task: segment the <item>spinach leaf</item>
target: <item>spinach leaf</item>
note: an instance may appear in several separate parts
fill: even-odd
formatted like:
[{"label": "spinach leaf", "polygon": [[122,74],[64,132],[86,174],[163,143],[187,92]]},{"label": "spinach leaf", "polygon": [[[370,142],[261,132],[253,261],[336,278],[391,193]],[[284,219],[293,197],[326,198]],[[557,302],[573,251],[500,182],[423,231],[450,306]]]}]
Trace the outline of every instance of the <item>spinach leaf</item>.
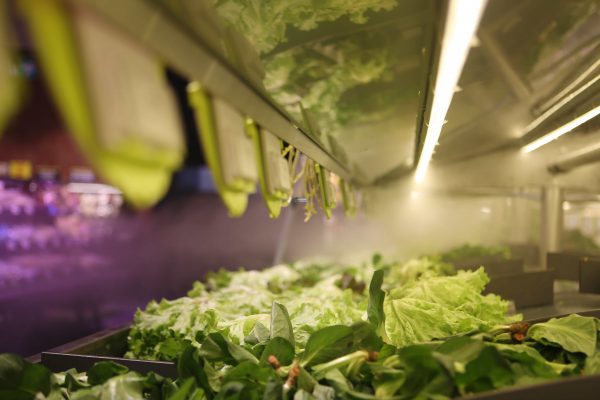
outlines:
[{"label": "spinach leaf", "polygon": [[554,318],[544,323],[539,323],[530,327],[527,333],[528,337],[544,345],[558,346],[570,352],[579,352],[591,357],[596,352],[597,330],[595,319],[591,317],[585,317],[575,314],[560,318]]},{"label": "spinach leaf", "polygon": [[281,337],[276,337],[269,340],[262,354],[260,361],[263,363],[268,362],[270,356],[274,356],[279,364],[284,366],[289,365],[294,361],[295,351],[293,345],[287,340]]},{"label": "spinach leaf", "polygon": [[436,348],[436,352],[446,355],[451,358],[454,363],[459,363],[464,366],[472,360],[478,357],[486,345],[480,340],[476,340],[469,337],[464,336],[462,337],[455,337],[448,340]]},{"label": "spinach leaf", "polygon": [[319,330],[310,336],[307,342],[305,350],[301,359],[301,364],[306,367],[328,361],[338,357],[351,351],[354,340],[354,332],[350,327],[341,325],[334,325]]},{"label": "spinach leaf", "polygon": [[123,375],[118,375],[111,378],[106,381],[101,385],[87,389],[76,391],[71,395],[70,400],[90,400],[94,399],[111,400],[145,400],[143,393],[143,378],[133,372],[129,372]]},{"label": "spinach leaf", "polygon": [[508,361],[504,359],[497,349],[493,347],[484,347],[477,356],[468,363],[463,373],[457,373],[455,380],[458,387],[461,393],[478,392],[501,388],[512,384],[515,378]]},{"label": "spinach leaf", "polygon": [[210,361],[221,361],[227,364],[233,364],[234,360],[229,353],[226,339],[219,333],[211,333],[206,337],[202,343],[199,351],[199,355],[205,358]]},{"label": "spinach leaf", "polygon": [[283,305],[276,302],[273,302],[271,314],[271,322],[270,337],[273,338],[277,337],[281,337],[289,341],[293,346],[295,343],[294,336],[292,326],[289,315],[287,309]]},{"label": "spinach leaf", "polygon": [[397,393],[404,398],[429,398],[435,395],[452,396],[455,394],[455,386],[450,372],[447,368],[434,353],[430,346],[416,345],[410,345],[399,350],[399,356],[402,367],[405,372],[404,383]]},{"label": "spinach leaf", "polygon": [[12,354],[0,354],[0,398],[15,399],[15,400],[26,399],[32,399],[37,393],[41,393],[45,395],[49,394],[51,389],[51,373],[48,369],[41,365],[28,362],[16,355]]},{"label": "spinach leaf", "polygon": [[203,389],[209,399],[213,397],[213,390],[206,372],[205,359],[200,356],[200,351],[191,346],[187,347],[181,356],[178,360],[177,365],[178,374],[181,379],[195,378],[194,379],[197,385]]},{"label": "spinach leaf", "polygon": [[270,331],[261,323],[258,321],[249,334],[244,338],[244,342],[252,346],[262,343],[268,340],[270,336]]},{"label": "spinach leaf", "polygon": [[184,380],[180,387],[175,390],[172,394],[170,394],[167,400],[184,400],[188,399],[189,394],[194,390],[195,386],[195,379],[191,377]]},{"label": "spinach leaf", "polygon": [[527,383],[531,378],[540,379],[546,379],[555,378],[561,375],[565,375],[573,373],[577,366],[574,364],[565,364],[547,361],[535,348],[525,345],[516,344],[514,345],[495,343],[492,345],[497,348],[500,352],[511,364],[513,370],[518,369],[517,379],[521,380],[525,375]]},{"label": "spinach leaf", "polygon": [[383,308],[385,293],[381,288],[383,283],[384,271],[380,269],[374,272],[369,287],[369,296],[367,309],[368,321],[378,328],[383,324],[385,316]]},{"label": "spinach leaf", "polygon": [[249,361],[256,363],[258,363],[258,359],[250,352],[243,347],[229,341],[220,333],[211,333],[206,338],[202,344],[199,351],[199,355],[211,361],[221,361],[227,364],[235,364],[236,362]]},{"label": "spinach leaf", "polygon": [[102,361],[96,363],[89,369],[88,374],[88,383],[93,386],[100,385],[104,383],[111,378],[115,376],[126,374],[129,370],[126,366],[110,361]]}]

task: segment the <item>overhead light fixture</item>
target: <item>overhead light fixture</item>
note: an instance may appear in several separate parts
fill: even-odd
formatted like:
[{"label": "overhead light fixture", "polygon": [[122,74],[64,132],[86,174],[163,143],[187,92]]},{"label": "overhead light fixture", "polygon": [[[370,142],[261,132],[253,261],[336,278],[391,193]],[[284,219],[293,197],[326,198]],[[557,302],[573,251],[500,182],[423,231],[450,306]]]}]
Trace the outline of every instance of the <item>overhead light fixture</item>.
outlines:
[{"label": "overhead light fixture", "polygon": [[439,139],[446,115],[448,110],[479,22],[486,4],[486,0],[451,0],[449,3],[441,49],[437,75],[435,83],[431,112],[427,126],[427,132],[414,177],[417,182],[422,182],[425,176],[435,148]]},{"label": "overhead light fixture", "polygon": [[[524,135],[536,128],[538,126],[563,107],[581,94],[586,91],[600,80],[600,74],[594,77],[587,82],[576,90],[564,97],[559,101],[558,101],[551,107],[530,123],[522,130],[520,134]],[[568,89],[574,85],[579,83],[579,77],[576,81],[567,87]],[[563,90],[561,94],[565,91]]]},{"label": "overhead light fixture", "polygon": [[529,153],[547,144],[592,119],[600,114],[600,106],[598,106],[593,109],[579,116],[571,121],[547,134],[522,147],[522,152]]},{"label": "overhead light fixture", "polygon": [[[600,59],[598,59],[584,71],[574,80],[570,83],[558,93],[541,105],[538,109],[550,109],[554,105],[560,104],[560,101],[567,102],[587,89],[600,79],[600,74],[596,75],[580,88],[572,93],[573,90],[580,84],[588,79],[590,75],[600,67]],[[561,107],[564,103],[560,105]]]}]

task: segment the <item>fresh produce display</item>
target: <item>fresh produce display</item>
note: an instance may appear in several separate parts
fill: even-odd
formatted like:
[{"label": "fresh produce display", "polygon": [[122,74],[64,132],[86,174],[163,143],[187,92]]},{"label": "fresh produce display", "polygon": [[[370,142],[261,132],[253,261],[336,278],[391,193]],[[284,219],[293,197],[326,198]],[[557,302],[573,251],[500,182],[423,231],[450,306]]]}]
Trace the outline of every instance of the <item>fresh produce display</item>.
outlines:
[{"label": "fresh produce display", "polygon": [[296,352],[304,350],[308,339],[316,330],[333,325],[348,325],[365,319],[369,305],[369,294],[367,290],[373,271],[380,269],[387,274],[384,286],[386,292],[378,334],[387,342],[399,346],[453,335],[479,328],[488,328],[507,320],[508,303],[495,295],[480,295],[489,279],[483,270],[454,272],[451,267],[432,258],[422,258],[403,264],[384,264],[377,255],[370,264],[356,267],[333,264],[306,264],[280,265],[260,271],[221,271],[208,277],[206,283],[196,282],[187,297],[150,303],[145,310],[136,313],[129,339],[130,357],[166,360],[174,360],[189,344],[199,348],[205,336],[216,331],[235,344],[245,345],[259,333],[267,331],[272,318],[271,309],[273,302],[284,305],[290,315]]},{"label": "fresh produce display", "polygon": [[288,311],[278,302],[273,303],[269,328],[253,330],[241,345],[227,339],[225,335],[215,332],[204,336],[199,347],[187,346],[177,359],[178,378],[174,381],[151,373],[145,376],[130,371],[124,366],[106,361],[97,363],[85,374],[74,370],[53,374],[41,365],[31,364],[11,354],[0,355],[0,398],[50,400],[100,399],[104,400],[141,399],[169,400],[240,399],[291,399],[295,400],[356,399],[443,399],[516,385],[537,383],[564,376],[600,373],[600,357],[598,338],[600,320],[575,314],[530,326],[522,322],[495,326],[487,330],[475,330],[451,337],[400,347],[384,343],[376,332],[386,314],[381,306],[385,303],[385,292],[381,290],[383,271],[376,271],[371,282],[367,320],[348,325],[332,325],[317,330],[310,335],[302,351],[295,349],[295,337]]},{"label": "fresh produce display", "polygon": [[376,254],[370,263],[358,266],[320,263],[302,263],[280,265],[259,271],[220,271],[208,274],[204,283],[196,282],[186,298],[150,303],[146,310],[137,312],[129,337],[129,357],[176,361],[178,374],[176,379],[165,378],[153,373],[143,375],[109,361],[97,362],[86,374],[72,369],[58,374],[10,354],[0,355],[0,398],[41,400],[112,399],[196,400],[245,399],[327,400],[332,399],[445,399],[517,385],[532,384],[562,377],[600,373],[600,319],[574,314],[530,326],[517,315],[507,316],[508,303],[494,294],[480,294],[489,280],[483,269],[456,272],[451,264],[442,262],[440,256],[416,258],[405,263],[386,263]]},{"label": "fresh produce display", "polygon": [[490,257],[497,258],[500,260],[508,260],[511,256],[511,251],[509,247],[505,246],[486,246],[475,244],[465,244],[453,248],[441,254],[440,257],[442,261],[450,263],[472,259]]}]

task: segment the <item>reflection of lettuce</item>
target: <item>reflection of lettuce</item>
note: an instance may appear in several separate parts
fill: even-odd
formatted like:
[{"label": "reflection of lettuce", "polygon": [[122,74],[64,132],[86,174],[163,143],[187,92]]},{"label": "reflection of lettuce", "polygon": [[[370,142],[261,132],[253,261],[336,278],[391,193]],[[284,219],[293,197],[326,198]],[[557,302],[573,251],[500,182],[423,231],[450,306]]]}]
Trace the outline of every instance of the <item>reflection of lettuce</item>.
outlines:
[{"label": "reflection of lettuce", "polygon": [[[397,80],[398,66],[406,60],[407,49],[411,55],[416,50],[397,43],[399,31],[394,27],[364,31],[350,35],[341,35],[335,38],[298,44],[283,52],[267,54],[279,44],[287,41],[286,29],[313,30],[321,23],[333,21],[343,16],[348,18],[351,23],[367,23],[366,12],[388,11],[395,7],[397,0],[326,0],[318,2],[303,0],[256,1],[248,0],[215,0],[219,15],[254,44],[257,51],[262,54],[266,75],[264,86],[276,102],[284,107],[288,113],[298,121],[303,121],[300,103],[317,125],[316,130],[330,137],[337,136],[345,125],[378,121],[397,111],[403,93],[417,93]],[[322,137],[324,146],[329,146],[339,159],[345,159],[341,148]]]},{"label": "reflection of lettuce", "polygon": [[[274,56],[266,61],[267,77],[264,84],[274,98],[281,104],[289,106],[289,112],[300,118],[297,103],[301,101],[303,106],[316,118],[322,131],[326,133],[333,133],[345,124],[365,116],[371,111],[378,111],[378,116],[384,110],[389,110],[394,104],[393,99],[397,98],[399,91],[375,90],[369,90],[369,86],[376,83],[387,85],[393,83],[395,77],[394,68],[402,57],[397,46],[391,45],[394,35],[387,31],[365,32],[346,39],[333,42],[323,42],[308,44]],[[351,92],[355,90],[360,96],[359,107],[353,105],[356,95]],[[369,104],[368,110],[363,109],[364,104]]]},{"label": "reflection of lettuce", "polygon": [[315,29],[320,22],[333,21],[343,16],[347,16],[353,23],[363,23],[368,22],[364,14],[368,11],[391,10],[396,4],[397,0],[323,0],[316,2],[309,0],[216,0],[216,6],[220,16],[224,19],[254,44],[256,50],[261,53],[265,53],[273,49],[277,45],[286,41],[286,31],[289,26],[305,31]]}]

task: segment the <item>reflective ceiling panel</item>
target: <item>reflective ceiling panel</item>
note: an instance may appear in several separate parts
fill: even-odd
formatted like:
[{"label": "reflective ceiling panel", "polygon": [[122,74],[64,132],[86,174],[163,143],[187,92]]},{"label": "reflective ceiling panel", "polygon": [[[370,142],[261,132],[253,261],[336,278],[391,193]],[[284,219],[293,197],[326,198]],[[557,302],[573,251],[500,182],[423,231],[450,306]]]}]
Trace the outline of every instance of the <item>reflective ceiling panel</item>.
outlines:
[{"label": "reflective ceiling panel", "polygon": [[[449,162],[480,155],[509,146],[517,147],[549,131],[588,109],[600,99],[600,3],[596,0],[490,0],[479,29],[477,42],[471,51],[447,116],[447,120],[433,162]],[[555,106],[576,91],[582,92],[561,107]]]},{"label": "reflective ceiling panel", "polygon": [[393,170],[412,168],[417,128],[420,124],[431,60],[431,52],[439,11],[435,0],[218,0],[211,2],[196,0],[161,0],[162,4],[183,24],[187,26],[205,41],[209,39],[212,48],[253,86],[338,160],[364,181],[370,181]]}]

